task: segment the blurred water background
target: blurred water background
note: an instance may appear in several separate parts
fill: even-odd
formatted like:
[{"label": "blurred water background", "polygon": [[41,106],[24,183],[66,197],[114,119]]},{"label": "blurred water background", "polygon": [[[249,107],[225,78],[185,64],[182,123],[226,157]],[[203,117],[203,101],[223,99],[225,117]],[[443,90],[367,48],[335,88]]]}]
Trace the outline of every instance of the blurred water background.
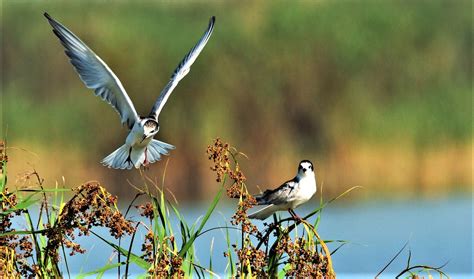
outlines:
[{"label": "blurred water background", "polygon": [[[178,147],[170,155],[166,172],[166,186],[184,206],[208,201],[219,187],[210,171],[205,149],[214,137],[221,137],[249,156],[240,161],[252,193],[259,188],[273,187],[294,176],[299,160],[309,159],[315,162],[319,185],[324,184],[323,198],[333,197],[351,186],[360,185],[364,187],[325,212],[320,227],[322,238],[341,238],[357,243],[338,252],[334,257],[336,272],[375,272],[408,238],[414,254],[425,263],[436,265],[450,259],[449,271],[470,274],[472,266],[472,1],[452,1],[256,1],[222,2],[213,1],[137,2],[72,1],[68,2],[1,1],[1,136],[9,141],[9,184],[22,186],[21,174],[35,168],[51,186],[64,178],[71,187],[89,180],[99,180],[124,203],[134,195],[129,184],[139,185],[142,179],[137,171],[118,171],[101,167],[99,161],[124,143],[127,131],[121,127],[117,113],[84,86],[67,60],[62,48],[43,15],[46,11],[73,31],[109,65],[122,82],[140,114],[147,114],[177,64],[202,34],[211,15],[217,18],[214,34],[187,76],[173,92],[160,117],[161,128],[157,138]],[[165,159],[151,166],[148,175],[161,180],[166,164]],[[230,216],[231,207],[221,210]]]}]

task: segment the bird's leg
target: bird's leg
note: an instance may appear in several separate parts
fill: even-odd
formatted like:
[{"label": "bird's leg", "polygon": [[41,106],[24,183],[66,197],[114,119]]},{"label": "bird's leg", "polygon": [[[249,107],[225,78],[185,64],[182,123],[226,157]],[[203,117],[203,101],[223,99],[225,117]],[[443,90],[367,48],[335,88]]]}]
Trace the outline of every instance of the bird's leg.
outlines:
[{"label": "bird's leg", "polygon": [[124,161],[127,163],[133,165],[133,163],[131,159],[131,157],[132,147],[130,147],[128,156],[126,160]]},{"label": "bird's leg", "polygon": [[145,159],[143,164],[144,166],[148,165],[147,154],[147,148],[146,146],[144,153],[145,151]]},{"label": "bird's leg", "polygon": [[302,218],[297,215],[294,211],[294,210],[290,208],[289,210],[288,208],[288,211],[293,218],[293,219],[299,223],[302,222]]},{"label": "bird's leg", "polygon": [[149,163],[147,157],[147,148],[146,146],[144,153],[145,151],[145,159],[143,163],[143,166],[145,171],[149,169],[148,167]]}]

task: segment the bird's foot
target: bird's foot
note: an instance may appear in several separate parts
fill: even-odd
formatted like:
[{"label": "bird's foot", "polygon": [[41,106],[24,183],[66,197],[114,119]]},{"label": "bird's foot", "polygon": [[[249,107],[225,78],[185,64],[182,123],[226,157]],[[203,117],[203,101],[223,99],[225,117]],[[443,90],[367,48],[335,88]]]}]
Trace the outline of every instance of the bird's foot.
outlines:
[{"label": "bird's foot", "polygon": [[125,159],[125,163],[126,163],[132,166],[134,165],[131,159],[131,153],[132,149],[130,146],[129,153],[126,160]]}]

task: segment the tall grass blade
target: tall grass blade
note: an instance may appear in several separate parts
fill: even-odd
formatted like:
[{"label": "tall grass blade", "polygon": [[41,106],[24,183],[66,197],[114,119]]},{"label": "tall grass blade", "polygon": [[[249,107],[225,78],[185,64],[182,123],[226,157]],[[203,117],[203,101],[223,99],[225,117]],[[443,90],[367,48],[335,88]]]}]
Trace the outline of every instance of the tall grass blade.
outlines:
[{"label": "tall grass blade", "polygon": [[230,275],[231,277],[234,273],[235,275],[235,265],[233,261],[232,254],[231,244],[230,242],[229,227],[227,226],[225,226],[226,232],[226,236],[227,250],[229,261],[228,260],[228,265],[230,265]]},{"label": "tall grass blade", "polygon": [[[32,238],[35,246],[35,250],[36,254],[37,262],[40,267],[43,266],[43,251],[42,246],[40,246],[37,238],[35,233],[31,233]],[[26,220],[27,220],[30,231],[34,231],[33,222],[29,213],[28,210],[23,214],[25,214]]]},{"label": "tall grass blade", "polygon": [[12,208],[11,209],[0,212],[0,215],[7,215],[12,212],[15,211],[29,208],[32,205],[37,203],[41,199],[32,199],[36,194],[37,193],[30,195],[23,199],[16,205]]},{"label": "tall grass blade", "polygon": [[209,207],[204,217],[201,221],[200,225],[196,232],[194,232],[190,239],[186,242],[179,253],[179,256],[182,257],[184,256],[193,244],[196,238],[199,234],[201,232],[212,213],[216,207],[220,199],[225,186],[226,178],[225,176],[224,178],[220,188],[218,192],[215,196],[213,201]]},{"label": "tall grass blade", "polygon": [[0,168],[0,192],[3,193],[5,189],[7,180],[7,167],[6,160],[4,160],[0,163],[2,166],[2,168]]},{"label": "tall grass blade", "polygon": [[100,268],[93,271],[82,274],[77,275],[76,279],[81,279],[94,275],[99,274],[99,275],[104,273],[108,270],[119,267],[120,266],[124,264],[125,263],[115,263],[113,264],[108,264]]},{"label": "tall grass blade", "polygon": [[135,227],[135,231],[133,233],[129,247],[129,250],[127,251],[127,255],[125,271],[125,275],[127,278],[128,274],[130,259],[130,255],[132,254],[131,249],[132,251],[133,244],[138,227],[140,223],[136,223],[138,224]]},{"label": "tall grass blade", "polygon": [[113,248],[123,254],[121,255],[128,256],[129,254],[130,261],[132,262],[141,268],[145,270],[149,269],[151,265],[146,261],[137,255],[133,253],[128,253],[128,250],[125,249],[107,240],[93,231],[90,231],[91,233],[106,243]]},{"label": "tall grass blade", "polygon": [[382,269],[375,277],[375,279],[377,279],[391,264],[401,253],[407,246],[408,244],[408,240],[403,246],[392,258]]}]

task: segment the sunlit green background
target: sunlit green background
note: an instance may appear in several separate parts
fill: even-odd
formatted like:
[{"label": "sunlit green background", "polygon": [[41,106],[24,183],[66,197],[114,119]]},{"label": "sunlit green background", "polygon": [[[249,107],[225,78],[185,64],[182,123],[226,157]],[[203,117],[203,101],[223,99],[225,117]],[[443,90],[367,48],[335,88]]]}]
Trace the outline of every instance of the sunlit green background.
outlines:
[{"label": "sunlit green background", "polygon": [[[209,199],[217,187],[204,150],[214,137],[220,137],[248,155],[240,160],[250,189],[276,186],[294,176],[299,160],[310,159],[316,164],[319,185],[324,184],[324,195],[332,196],[351,186],[361,185],[365,188],[354,197],[367,198],[377,197],[438,196],[471,191],[472,175],[472,13],[471,1],[452,1],[246,1],[229,3],[217,1],[139,2],[55,2],[3,1],[1,26],[2,54],[2,136],[8,140],[10,160],[9,171],[15,174],[35,169],[44,176],[49,186],[65,178],[67,186],[75,186],[88,180],[99,180],[114,193],[124,197],[132,194],[130,184],[138,185],[142,182],[138,170],[122,171],[107,169],[99,164],[100,160],[123,144],[127,133],[114,110],[85,87],[77,76],[43,15],[46,11],[77,34],[110,66],[123,83],[139,113],[146,115],[177,64],[203,33],[210,16],[215,15],[217,19],[214,33],[189,74],[176,88],[160,116],[161,129],[157,138],[177,146],[168,158],[166,185],[180,199]],[[163,160],[153,165],[146,174],[160,180],[167,163]],[[10,178],[10,182],[23,183],[20,176]]]}]

